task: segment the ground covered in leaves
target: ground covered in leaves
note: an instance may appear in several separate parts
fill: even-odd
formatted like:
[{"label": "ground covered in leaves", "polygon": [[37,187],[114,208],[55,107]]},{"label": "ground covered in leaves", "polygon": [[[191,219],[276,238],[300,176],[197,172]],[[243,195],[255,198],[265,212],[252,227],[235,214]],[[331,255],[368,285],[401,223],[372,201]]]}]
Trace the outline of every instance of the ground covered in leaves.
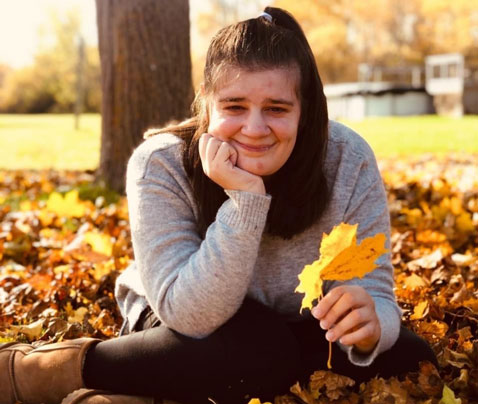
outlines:
[{"label": "ground covered in leaves", "polygon": [[[440,370],[424,362],[420,372],[397,379],[374,379],[360,386],[354,386],[354,381],[327,371],[316,371],[307,386],[293,385],[289,396],[276,397],[276,403],[354,403],[439,404],[478,403],[478,155],[451,155],[440,157],[430,155],[404,159],[383,160],[379,162],[388,193],[392,224],[392,246],[397,298],[403,310],[403,322],[430,343],[439,358]],[[118,334],[122,320],[113,297],[115,279],[133,258],[126,199],[92,184],[93,176],[87,172],[21,171],[0,171],[0,341],[23,340],[38,343],[88,336],[110,339]]]}]

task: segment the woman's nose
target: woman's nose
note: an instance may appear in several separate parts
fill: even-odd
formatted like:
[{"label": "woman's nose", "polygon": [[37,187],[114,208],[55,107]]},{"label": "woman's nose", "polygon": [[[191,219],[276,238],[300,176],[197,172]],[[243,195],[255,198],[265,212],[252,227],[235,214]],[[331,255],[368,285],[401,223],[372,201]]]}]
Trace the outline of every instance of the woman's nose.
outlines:
[{"label": "woman's nose", "polygon": [[271,130],[263,116],[262,112],[252,110],[248,113],[242,128],[242,134],[249,136],[261,136],[269,134]]}]

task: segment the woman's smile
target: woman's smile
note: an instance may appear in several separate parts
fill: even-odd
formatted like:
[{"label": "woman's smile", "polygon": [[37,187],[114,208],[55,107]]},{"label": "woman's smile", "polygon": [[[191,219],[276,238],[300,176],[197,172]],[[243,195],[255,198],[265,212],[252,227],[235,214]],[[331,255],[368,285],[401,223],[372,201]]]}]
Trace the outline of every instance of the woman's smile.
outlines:
[{"label": "woman's smile", "polygon": [[274,147],[275,143],[270,145],[259,145],[247,144],[240,142],[236,140],[231,141],[232,146],[237,145],[247,151],[255,153],[263,153],[268,151]]}]

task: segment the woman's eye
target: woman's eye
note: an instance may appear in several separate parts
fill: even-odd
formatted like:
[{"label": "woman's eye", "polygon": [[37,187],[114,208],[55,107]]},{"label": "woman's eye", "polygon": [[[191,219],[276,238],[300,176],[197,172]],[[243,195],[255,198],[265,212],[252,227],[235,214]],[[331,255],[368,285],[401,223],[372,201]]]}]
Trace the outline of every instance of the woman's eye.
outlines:
[{"label": "woman's eye", "polygon": [[244,109],[244,107],[240,105],[232,105],[225,107],[226,110],[233,111],[240,111]]},{"label": "woman's eye", "polygon": [[284,113],[288,111],[284,108],[280,107],[271,107],[269,108],[268,109],[268,110],[274,113]]}]

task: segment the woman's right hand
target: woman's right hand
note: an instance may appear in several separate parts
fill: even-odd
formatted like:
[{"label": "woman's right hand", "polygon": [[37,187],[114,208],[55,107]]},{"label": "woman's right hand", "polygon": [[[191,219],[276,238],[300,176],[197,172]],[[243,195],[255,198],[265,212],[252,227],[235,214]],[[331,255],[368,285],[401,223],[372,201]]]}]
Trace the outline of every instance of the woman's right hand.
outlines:
[{"label": "woman's right hand", "polygon": [[208,133],[204,133],[199,140],[199,152],[204,172],[210,179],[226,190],[238,190],[265,195],[265,186],[262,178],[240,168],[236,165],[238,157],[238,153],[236,149],[228,143],[221,140]]}]

